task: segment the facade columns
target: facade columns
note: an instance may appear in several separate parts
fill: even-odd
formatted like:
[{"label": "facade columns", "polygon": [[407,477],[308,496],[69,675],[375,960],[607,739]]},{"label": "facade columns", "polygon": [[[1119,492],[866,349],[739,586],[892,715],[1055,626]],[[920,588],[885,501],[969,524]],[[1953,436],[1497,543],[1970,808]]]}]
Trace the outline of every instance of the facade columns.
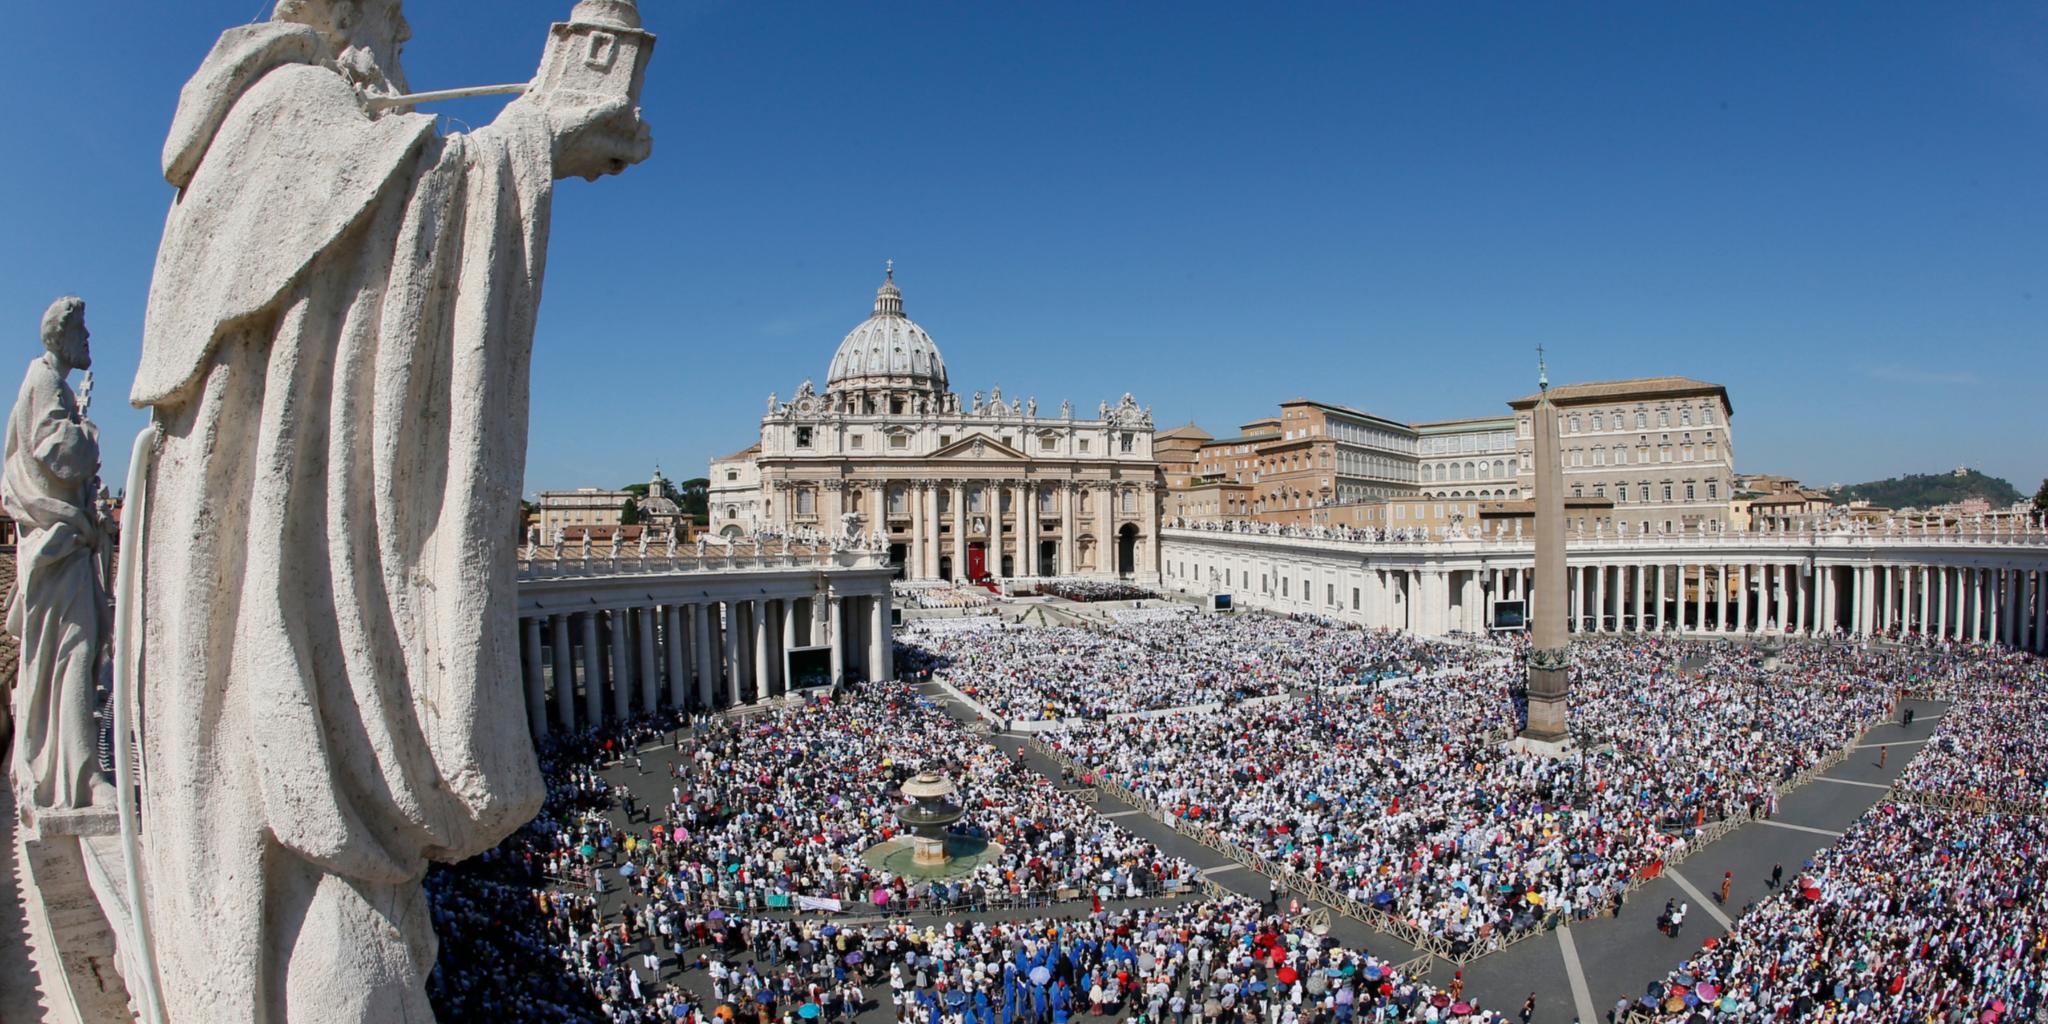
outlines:
[{"label": "facade columns", "polygon": [[872,682],[894,679],[893,645],[889,620],[889,598],[886,592],[881,596],[868,598],[870,606],[869,633],[870,647],[868,677]]},{"label": "facade columns", "polygon": [[822,604],[831,609],[827,626],[826,640],[830,646],[830,665],[832,685],[836,686],[844,683],[845,663],[844,640],[846,632],[842,618],[846,611],[841,605],[841,599],[827,592]]},{"label": "facade columns", "polygon": [[556,709],[561,728],[566,732],[576,733],[575,682],[575,669],[570,637],[569,616],[562,614],[550,615],[550,635],[553,665]]},{"label": "facade columns", "polygon": [[1058,556],[1058,575],[1069,576],[1074,575],[1076,564],[1074,551],[1076,535],[1076,515],[1077,511],[1076,486],[1071,480],[1056,485],[1056,493],[1061,521],[1061,538]]},{"label": "facade columns", "polygon": [[549,732],[548,714],[545,695],[545,683],[541,649],[542,639],[539,620],[535,618],[522,618],[520,622],[525,701],[531,735],[536,739],[544,738]]},{"label": "facade columns", "polygon": [[1718,606],[1718,616],[1716,622],[1716,632],[1728,632],[1731,624],[1729,596],[1729,566],[1725,563],[1717,563],[1715,567],[1716,584],[1715,589]]},{"label": "facade columns", "polygon": [[1116,556],[1117,547],[1114,529],[1116,492],[1113,485],[1105,483],[1097,487],[1097,518],[1096,573],[1114,578],[1117,574]]},{"label": "facade columns", "polygon": [[1161,568],[1158,562],[1160,555],[1160,497],[1157,484],[1147,482],[1140,485],[1139,496],[1142,503],[1141,511],[1143,536],[1138,547],[1138,568],[1142,572],[1157,578]]},{"label": "facade columns", "polygon": [[[950,482],[951,487],[950,498],[953,538],[951,576],[955,581],[967,579],[968,563],[967,555],[968,545],[965,488],[965,482],[957,479]],[[834,683],[838,682],[836,668]],[[836,608],[832,616],[836,622]]]}]

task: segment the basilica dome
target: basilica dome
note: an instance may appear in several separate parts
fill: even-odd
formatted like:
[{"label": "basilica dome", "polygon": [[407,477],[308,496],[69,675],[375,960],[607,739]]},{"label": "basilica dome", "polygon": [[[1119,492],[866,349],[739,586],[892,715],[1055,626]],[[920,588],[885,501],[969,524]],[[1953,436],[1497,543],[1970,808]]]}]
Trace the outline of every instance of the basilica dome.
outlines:
[{"label": "basilica dome", "polygon": [[878,292],[872,315],[844,338],[834,356],[827,379],[828,390],[857,390],[869,388],[910,388],[946,392],[947,374],[940,354],[930,335],[904,314],[901,293],[893,281],[893,265]]}]

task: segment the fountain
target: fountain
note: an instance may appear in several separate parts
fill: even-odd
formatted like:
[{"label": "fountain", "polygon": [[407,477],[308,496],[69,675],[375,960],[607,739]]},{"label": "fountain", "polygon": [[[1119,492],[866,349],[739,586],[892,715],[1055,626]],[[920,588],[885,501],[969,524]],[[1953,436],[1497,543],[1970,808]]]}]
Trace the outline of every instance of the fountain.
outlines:
[{"label": "fountain", "polygon": [[948,833],[947,828],[960,820],[966,812],[958,801],[958,788],[950,779],[935,771],[924,771],[901,783],[900,792],[908,802],[896,808],[896,817],[908,831],[875,845],[863,853],[862,860],[870,867],[904,877],[943,879],[964,875],[1001,855],[1003,845],[977,837]]}]

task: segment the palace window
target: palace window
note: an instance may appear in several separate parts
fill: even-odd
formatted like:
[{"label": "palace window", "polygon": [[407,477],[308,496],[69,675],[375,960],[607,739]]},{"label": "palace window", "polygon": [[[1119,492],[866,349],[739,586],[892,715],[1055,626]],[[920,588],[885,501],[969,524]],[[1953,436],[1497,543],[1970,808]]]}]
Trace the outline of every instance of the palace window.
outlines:
[{"label": "palace window", "polygon": [[896,450],[900,450],[907,449],[909,439],[907,434],[892,434],[889,439],[889,448]]},{"label": "palace window", "polygon": [[1717,482],[1710,482],[1706,485],[1707,491],[1707,498],[1710,500],[1717,500],[1718,496],[1718,486]]},{"label": "palace window", "polygon": [[1685,500],[1689,502],[1695,500],[1695,485],[1687,482],[1684,487]]},{"label": "palace window", "polygon": [[1647,418],[1645,412],[1639,410],[1635,414],[1635,427],[1638,429],[1647,429]]},{"label": "palace window", "polygon": [[1091,447],[1089,439],[1083,438],[1077,442],[1079,452],[1084,454],[1090,452]]},{"label": "palace window", "polygon": [[1595,433],[1604,430],[1604,421],[1602,415],[1596,413],[1591,416],[1591,428]]},{"label": "palace window", "polygon": [[725,478],[730,482],[737,481],[739,478],[739,472],[736,470],[728,470]]},{"label": "palace window", "polygon": [[887,499],[889,513],[893,515],[905,514],[908,510],[909,497],[906,488],[898,486],[890,488]]},{"label": "palace window", "polygon": [[802,487],[796,491],[796,511],[798,515],[815,515],[815,493],[813,489],[808,487]]},{"label": "palace window", "polygon": [[801,448],[811,448],[813,443],[813,428],[806,426],[799,426],[796,431],[796,447]]},{"label": "palace window", "polygon": [[1050,436],[1040,438],[1040,448],[1041,452],[1051,452],[1056,450],[1057,442],[1055,438]]},{"label": "palace window", "polygon": [[1134,449],[1134,435],[1130,432],[1122,432],[1120,439],[1120,450],[1124,453],[1131,453]]},{"label": "palace window", "polygon": [[864,449],[864,435],[857,433],[849,435],[849,440],[850,448],[856,450]]},{"label": "palace window", "polygon": [[1669,483],[1662,484],[1662,500],[1667,503],[1671,501],[1673,496],[1673,485]]},{"label": "palace window", "polygon": [[978,513],[985,510],[985,491],[978,487],[966,490],[967,504],[967,511],[971,513]]}]

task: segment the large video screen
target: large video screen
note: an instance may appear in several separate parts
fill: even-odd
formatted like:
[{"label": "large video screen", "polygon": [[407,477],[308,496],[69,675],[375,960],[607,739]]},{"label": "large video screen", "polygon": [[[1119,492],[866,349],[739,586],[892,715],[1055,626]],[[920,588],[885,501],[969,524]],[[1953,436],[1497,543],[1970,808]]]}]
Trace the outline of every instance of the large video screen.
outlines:
[{"label": "large video screen", "polygon": [[1226,594],[1217,594],[1212,596],[1212,609],[1219,612],[1226,611],[1232,610],[1232,595]]},{"label": "large video screen", "polygon": [[790,648],[786,653],[786,679],[791,690],[828,687],[832,684],[831,671],[831,649],[829,645]]},{"label": "large video screen", "polygon": [[1493,630],[1524,630],[1528,628],[1526,608],[1526,602],[1518,600],[1502,600],[1494,602]]}]

